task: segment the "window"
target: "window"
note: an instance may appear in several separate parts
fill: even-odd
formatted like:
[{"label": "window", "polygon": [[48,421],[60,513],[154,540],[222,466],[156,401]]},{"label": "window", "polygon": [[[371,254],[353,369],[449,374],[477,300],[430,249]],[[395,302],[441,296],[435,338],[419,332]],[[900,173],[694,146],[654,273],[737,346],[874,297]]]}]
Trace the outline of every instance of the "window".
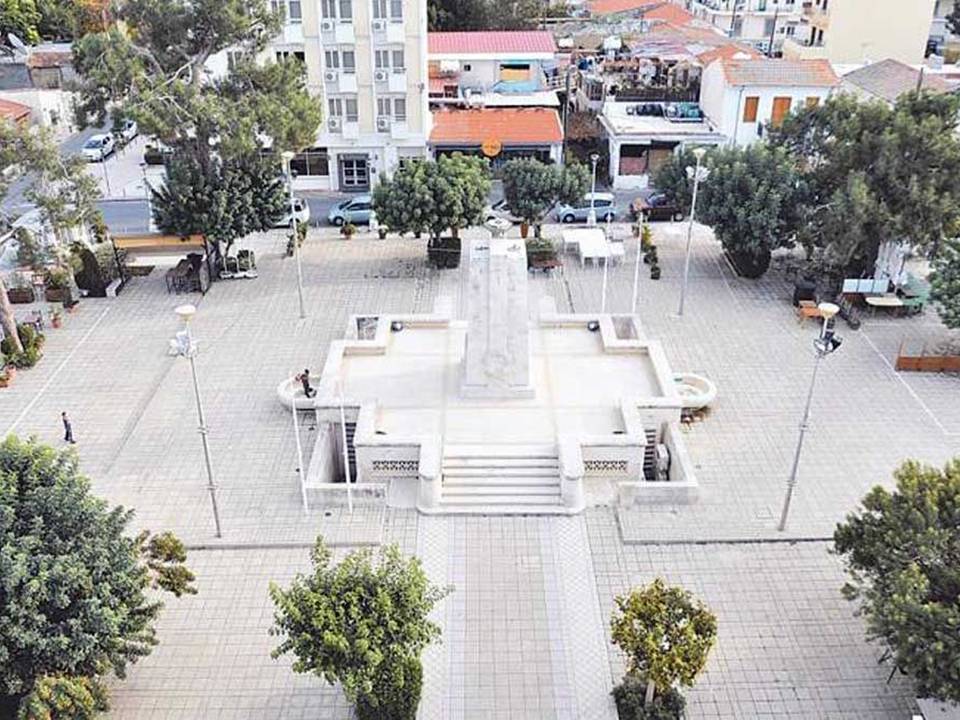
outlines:
[{"label": "window", "polygon": [[772,127],[778,127],[782,124],[783,120],[790,111],[792,103],[792,99],[789,97],[775,97],[773,100],[773,106],[771,120]]},{"label": "window", "polygon": [[805,103],[806,108],[814,108],[818,106],[820,102],[820,98],[816,96],[811,96],[806,98]]},{"label": "window", "polygon": [[352,0],[339,0],[339,17],[342,22],[352,22]]},{"label": "window", "polygon": [[334,50],[326,50],[324,54],[325,60],[325,67],[330,70],[337,70],[340,66],[340,56],[338,51]]},{"label": "window", "polygon": [[276,53],[276,58],[278,62],[283,62],[292,59],[296,60],[302,63],[305,63],[305,53],[302,51],[298,51],[278,50]]},{"label": "window", "polygon": [[302,12],[300,0],[288,0],[287,9],[287,18],[288,22],[298,24],[302,22]]},{"label": "window", "polygon": [[381,97],[377,99],[377,113],[378,117],[388,117],[392,115],[391,110],[391,99]]},{"label": "window", "polygon": [[332,117],[342,117],[343,113],[342,102],[341,98],[329,98],[328,103],[329,115]]},{"label": "window", "polygon": [[321,0],[320,7],[321,13],[321,17],[325,19],[336,19],[337,15],[337,0]]},{"label": "window", "polygon": [[345,115],[347,122],[358,122],[358,106],[356,98],[347,98],[345,101]]},{"label": "window", "polygon": [[403,0],[390,0],[390,13],[392,21],[402,21],[403,15]]},{"label": "window", "polygon": [[399,122],[406,122],[406,98],[394,98],[394,119]]},{"label": "window", "polygon": [[744,106],[743,119],[744,122],[756,122],[757,120],[759,97],[757,96],[746,97]]},{"label": "window", "polygon": [[380,20],[390,19],[394,21],[401,21],[403,16],[402,0],[373,0],[373,18]]},{"label": "window", "polygon": [[291,161],[291,168],[297,176],[329,176],[329,160],[326,148],[318,147],[314,147],[297,154]]},{"label": "window", "polygon": [[340,98],[328,98],[328,103],[329,115],[332,117],[342,118],[347,122],[355,122],[358,120],[357,101],[355,97]]},{"label": "window", "polygon": [[345,50],[341,52],[342,58],[342,66],[344,74],[355,74],[356,67],[355,66],[355,52],[352,50]]},{"label": "window", "polygon": [[392,65],[394,73],[400,73],[404,72],[405,65],[404,50],[392,50]]},{"label": "window", "polygon": [[387,19],[387,0],[373,0],[373,19]]},{"label": "window", "polygon": [[389,51],[385,50],[375,50],[375,68],[380,70],[389,68]]}]

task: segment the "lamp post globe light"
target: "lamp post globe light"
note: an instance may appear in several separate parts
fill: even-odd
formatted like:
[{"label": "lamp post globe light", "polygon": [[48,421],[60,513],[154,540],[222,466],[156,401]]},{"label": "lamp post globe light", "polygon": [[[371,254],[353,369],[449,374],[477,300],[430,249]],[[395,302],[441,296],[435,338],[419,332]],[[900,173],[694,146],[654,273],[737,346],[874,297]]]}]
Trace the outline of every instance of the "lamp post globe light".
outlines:
[{"label": "lamp post globe light", "polygon": [[819,336],[814,340],[815,360],[803,415],[799,428],[799,435],[791,471],[787,484],[787,490],[778,527],[778,531],[785,531],[794,489],[798,480],[797,476],[805,434],[809,426],[810,411],[818,372],[821,360],[838,349],[843,341],[834,334],[835,318],[841,308],[832,303],[819,303],[818,308],[823,319]]},{"label": "lamp post globe light", "polygon": [[590,208],[587,219],[588,225],[592,227],[596,225],[595,199],[596,187],[597,171],[599,156],[597,153],[593,153],[590,157],[592,166],[592,178],[591,191]]},{"label": "lamp post globe light", "polygon": [[198,348],[194,342],[190,331],[189,322],[196,313],[196,308],[191,303],[175,307],[175,313],[183,321],[184,329],[178,332],[172,344],[176,349],[178,356],[188,358],[191,370],[198,420],[198,428],[202,441],[207,479],[207,488],[210,495],[215,525],[215,531],[217,539],[222,537],[216,494],[216,487],[213,474],[211,457],[208,439],[208,430],[206,424],[195,361]]},{"label": "lamp post globe light", "polygon": [[291,226],[296,267],[299,310],[299,318],[304,320],[306,316],[303,292],[302,269],[298,231],[298,224],[293,187],[293,178],[292,161],[296,154],[291,151],[284,151],[281,155],[284,164],[285,172],[287,178],[290,201]]},{"label": "lamp post globe light", "polygon": [[693,228],[698,194],[699,184],[707,179],[710,173],[709,169],[702,167],[702,159],[706,152],[704,148],[697,148],[692,151],[696,159],[696,167],[686,167],[687,177],[693,181],[693,190],[690,214],[687,232],[687,238],[683,273],[678,311],[678,316],[683,316],[685,299],[688,281]]}]

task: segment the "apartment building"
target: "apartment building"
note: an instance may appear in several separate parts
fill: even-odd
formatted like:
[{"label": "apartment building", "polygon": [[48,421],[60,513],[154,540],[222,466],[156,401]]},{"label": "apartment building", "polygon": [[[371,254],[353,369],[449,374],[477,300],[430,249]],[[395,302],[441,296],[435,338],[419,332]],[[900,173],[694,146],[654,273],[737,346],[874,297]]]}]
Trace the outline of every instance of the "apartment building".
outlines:
[{"label": "apartment building", "polygon": [[890,58],[909,64],[916,64],[923,61],[934,15],[935,0],[809,0],[803,3],[802,25],[806,27],[804,32],[797,31],[798,38],[786,40],[783,47],[784,58],[792,59],[824,58],[835,64],[861,63]]},{"label": "apartment building", "polygon": [[786,38],[794,38],[801,28],[802,0],[684,0],[688,11],[698,18],[710,24],[724,33],[763,52],[768,52],[772,39],[775,52],[779,51]]},{"label": "apartment building", "polygon": [[948,43],[955,43],[958,39],[950,31],[947,24],[947,18],[953,10],[956,0],[935,0],[934,13],[931,25],[929,39],[929,49],[942,54],[945,45]]},{"label": "apartment building", "polygon": [[427,0],[320,0],[311,3],[300,0],[276,0],[285,12],[285,26],[268,51],[279,57],[296,57],[305,63],[309,90],[323,97],[325,119],[314,144],[293,160],[297,189],[325,189],[362,192],[369,190],[379,173],[391,174],[404,159],[426,157],[431,121],[428,109],[427,74]]}]

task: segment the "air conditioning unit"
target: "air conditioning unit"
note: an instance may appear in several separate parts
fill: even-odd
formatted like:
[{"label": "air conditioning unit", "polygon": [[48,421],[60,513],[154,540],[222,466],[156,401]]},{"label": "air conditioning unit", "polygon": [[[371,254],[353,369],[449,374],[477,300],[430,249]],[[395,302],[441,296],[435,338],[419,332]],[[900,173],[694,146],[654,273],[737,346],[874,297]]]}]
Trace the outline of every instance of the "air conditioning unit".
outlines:
[{"label": "air conditioning unit", "polygon": [[321,21],[320,27],[322,32],[333,32],[334,28],[334,21],[327,19]]},{"label": "air conditioning unit", "polygon": [[391,122],[391,119],[387,116],[381,116],[377,118],[377,130],[382,131],[389,130]]},{"label": "air conditioning unit", "polygon": [[340,129],[341,125],[341,121],[339,117],[334,116],[328,119],[328,126],[331,131],[335,131]]},{"label": "air conditioning unit", "polygon": [[338,77],[338,72],[331,70],[329,70],[324,73],[324,77],[325,81],[329,82],[333,82],[337,81]]},{"label": "air conditioning unit", "polygon": [[374,75],[375,81],[380,82],[386,82],[388,78],[388,73],[384,70],[377,70]]},{"label": "air conditioning unit", "polygon": [[387,22],[384,20],[380,19],[376,19],[372,21],[372,28],[374,32],[386,32]]}]

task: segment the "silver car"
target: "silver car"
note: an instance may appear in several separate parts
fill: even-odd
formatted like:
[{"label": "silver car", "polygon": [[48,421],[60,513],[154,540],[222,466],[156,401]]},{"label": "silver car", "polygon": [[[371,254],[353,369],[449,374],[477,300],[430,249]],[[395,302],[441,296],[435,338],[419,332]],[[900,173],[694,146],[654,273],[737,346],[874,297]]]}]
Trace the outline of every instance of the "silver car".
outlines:
[{"label": "silver car", "polygon": [[598,221],[605,222],[609,219],[612,221],[616,219],[615,196],[610,193],[597,192],[592,194],[588,193],[584,196],[583,201],[575,206],[563,204],[559,205],[556,212],[556,219],[563,223],[584,222],[588,220],[591,207],[591,200]]},{"label": "silver car", "polygon": [[330,209],[328,216],[328,222],[333,225],[340,226],[348,223],[353,224],[369,224],[372,211],[372,197],[368,195],[358,195],[342,202]]}]

